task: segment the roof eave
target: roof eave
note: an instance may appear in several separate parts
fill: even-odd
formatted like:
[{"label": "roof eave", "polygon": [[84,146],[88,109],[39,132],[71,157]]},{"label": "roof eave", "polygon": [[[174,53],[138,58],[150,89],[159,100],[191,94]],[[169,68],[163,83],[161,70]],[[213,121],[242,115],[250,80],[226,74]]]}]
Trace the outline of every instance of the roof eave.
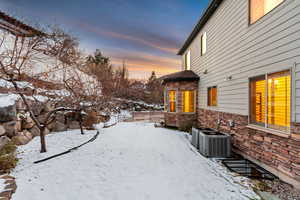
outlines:
[{"label": "roof eave", "polygon": [[178,51],[177,55],[183,55],[186,50],[187,50],[189,46],[193,41],[198,34],[202,29],[207,22],[217,9],[222,2],[224,0],[212,0],[208,7],[196,25],[186,41],[184,43],[180,50]]}]

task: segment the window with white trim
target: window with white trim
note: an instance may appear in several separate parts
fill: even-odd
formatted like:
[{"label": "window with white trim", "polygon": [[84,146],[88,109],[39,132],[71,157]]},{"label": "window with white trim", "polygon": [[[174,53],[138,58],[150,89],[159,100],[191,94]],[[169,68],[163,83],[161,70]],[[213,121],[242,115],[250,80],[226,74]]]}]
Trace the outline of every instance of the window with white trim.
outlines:
[{"label": "window with white trim", "polygon": [[201,37],[201,56],[205,55],[205,54],[207,50],[207,36],[205,31]]},{"label": "window with white trim", "polygon": [[191,68],[191,51],[190,50],[186,52],[188,53],[185,54],[185,60],[184,58],[185,62],[184,65],[185,63],[185,70],[190,70]]},{"label": "window with white trim", "polygon": [[271,11],[284,1],[285,0],[250,0],[250,24],[252,24],[254,23]]},{"label": "window with white trim", "polygon": [[268,128],[275,129],[281,131],[287,132],[290,130],[291,116],[291,75],[290,70],[264,75],[250,79],[250,123]]}]

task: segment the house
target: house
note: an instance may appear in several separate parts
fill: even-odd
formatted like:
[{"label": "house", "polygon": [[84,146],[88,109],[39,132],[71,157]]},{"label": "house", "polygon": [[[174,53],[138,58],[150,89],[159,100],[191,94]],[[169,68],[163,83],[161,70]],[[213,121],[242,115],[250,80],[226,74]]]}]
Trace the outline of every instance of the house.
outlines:
[{"label": "house", "polygon": [[27,25],[20,21],[8,15],[1,11],[0,12],[0,30],[3,31],[11,33],[13,35],[21,37],[31,37],[35,35],[38,35],[45,34],[40,31],[28,25]]},{"label": "house", "polygon": [[232,142],[234,151],[265,168],[283,180],[300,188],[300,1],[296,0],[212,0],[207,9],[177,54],[182,56],[182,71],[162,77],[165,88],[165,123],[170,126],[185,128],[192,125],[200,127],[215,128],[232,135]]}]

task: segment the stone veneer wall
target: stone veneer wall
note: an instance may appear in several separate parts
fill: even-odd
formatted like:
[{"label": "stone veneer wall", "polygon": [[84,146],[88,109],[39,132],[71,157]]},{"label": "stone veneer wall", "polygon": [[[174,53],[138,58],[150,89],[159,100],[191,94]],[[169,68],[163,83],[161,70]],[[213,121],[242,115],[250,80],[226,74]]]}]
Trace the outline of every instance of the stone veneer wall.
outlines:
[{"label": "stone veneer wall", "polygon": [[[232,135],[232,141],[234,150],[252,159],[262,165],[276,175],[300,189],[300,124],[294,124],[292,130],[292,134],[282,136],[260,130],[247,127],[248,123],[248,116],[227,113],[201,109],[197,109],[198,122],[198,126],[203,127],[207,127],[217,129],[218,127],[217,122],[219,118],[221,122],[219,129],[221,131]],[[234,120],[235,126],[231,128],[229,125],[229,120]]]},{"label": "stone veneer wall", "polygon": [[[196,92],[196,97],[198,96],[198,81],[177,81],[175,82],[169,82],[165,84],[165,90],[177,90],[178,92],[176,96],[177,96],[177,112],[175,113],[170,113],[166,112],[164,113],[165,121],[166,125],[169,126],[177,127],[180,129],[185,129],[192,126],[196,121],[197,117],[196,112],[194,113],[183,113],[182,110],[182,104],[183,106],[182,100],[182,96],[181,91],[188,90],[195,90]],[[196,98],[196,107],[197,109],[198,103],[198,98]]]}]

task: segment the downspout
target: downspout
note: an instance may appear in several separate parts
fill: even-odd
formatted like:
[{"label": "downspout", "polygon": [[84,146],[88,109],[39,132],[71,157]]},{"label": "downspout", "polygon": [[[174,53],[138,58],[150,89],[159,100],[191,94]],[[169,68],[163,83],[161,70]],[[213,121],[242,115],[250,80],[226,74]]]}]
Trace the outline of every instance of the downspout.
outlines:
[{"label": "downspout", "polygon": [[297,81],[296,76],[296,72],[297,74],[296,70],[297,64],[295,61],[293,68],[293,77],[292,75],[293,79],[294,95],[292,96],[294,96],[293,100],[294,110],[294,125],[297,121],[297,111],[296,113],[297,106],[296,102],[297,98],[297,94],[295,93],[297,93],[296,82]]}]

